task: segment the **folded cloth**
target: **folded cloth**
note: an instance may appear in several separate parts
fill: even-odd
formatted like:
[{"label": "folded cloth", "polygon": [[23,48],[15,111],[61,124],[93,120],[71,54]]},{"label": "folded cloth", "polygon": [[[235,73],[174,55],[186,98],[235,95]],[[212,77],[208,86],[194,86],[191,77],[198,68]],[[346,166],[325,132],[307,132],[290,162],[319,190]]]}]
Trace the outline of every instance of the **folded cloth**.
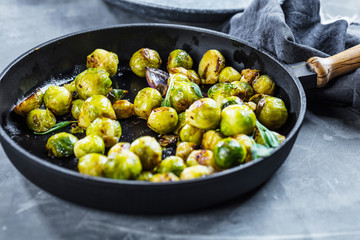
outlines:
[{"label": "folded cloth", "polygon": [[[325,57],[333,55],[357,44],[360,44],[360,25],[355,23],[350,24],[344,20],[339,20],[329,24],[322,24],[320,16],[320,4],[319,0],[286,0],[282,3],[277,0],[254,0],[249,7],[246,8],[244,12],[234,15],[230,20],[228,25],[223,30],[231,35],[248,42],[267,51],[280,61],[289,64],[304,61],[314,56]],[[331,80],[329,84],[323,88],[311,89],[306,92],[309,102],[321,100],[335,104],[347,105],[353,107],[356,111],[360,112],[360,69],[353,73]]]}]

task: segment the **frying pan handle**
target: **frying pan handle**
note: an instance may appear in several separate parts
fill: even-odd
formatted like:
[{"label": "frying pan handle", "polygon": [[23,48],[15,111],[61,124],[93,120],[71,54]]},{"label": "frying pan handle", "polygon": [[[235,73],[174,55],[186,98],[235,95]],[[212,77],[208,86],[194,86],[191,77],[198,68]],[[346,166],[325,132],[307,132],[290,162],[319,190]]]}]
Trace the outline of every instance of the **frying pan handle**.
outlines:
[{"label": "frying pan handle", "polygon": [[317,87],[323,87],[332,79],[338,76],[346,74],[356,70],[356,69],[360,67],[360,44],[355,46],[337,54],[327,58],[313,57],[307,60],[307,64],[313,71],[317,73]]}]

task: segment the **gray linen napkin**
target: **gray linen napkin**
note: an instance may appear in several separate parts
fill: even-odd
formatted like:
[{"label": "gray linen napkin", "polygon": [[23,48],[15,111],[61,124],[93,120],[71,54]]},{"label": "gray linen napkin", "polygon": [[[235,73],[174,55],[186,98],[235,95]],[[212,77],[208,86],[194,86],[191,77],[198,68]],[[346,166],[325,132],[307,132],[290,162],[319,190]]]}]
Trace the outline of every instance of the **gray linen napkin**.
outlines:
[{"label": "gray linen napkin", "polygon": [[[335,54],[355,45],[360,43],[360,25],[356,23],[349,24],[344,20],[339,20],[329,24],[322,24],[319,13],[320,8],[320,4],[319,0],[285,0],[282,4],[277,0],[254,0],[251,4],[244,12],[236,14],[230,19],[229,23],[223,30],[231,35],[251,43],[267,51],[280,61],[286,63],[294,63],[306,60],[313,56],[325,57]],[[326,87],[308,90],[307,95],[309,102],[314,101],[324,101],[328,103],[344,105],[353,107],[356,111],[360,111],[360,69],[355,72],[332,80]]]}]

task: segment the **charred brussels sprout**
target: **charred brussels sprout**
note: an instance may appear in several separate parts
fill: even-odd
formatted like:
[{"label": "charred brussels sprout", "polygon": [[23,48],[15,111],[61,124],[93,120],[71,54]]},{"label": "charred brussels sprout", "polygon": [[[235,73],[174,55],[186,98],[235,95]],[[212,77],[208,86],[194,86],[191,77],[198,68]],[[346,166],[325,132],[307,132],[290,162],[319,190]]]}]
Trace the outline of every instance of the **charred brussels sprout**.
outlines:
[{"label": "charred brussels sprout", "polygon": [[104,165],[104,172],[106,177],[117,179],[134,179],[141,173],[142,169],[141,161],[137,155],[130,151],[125,149],[122,150],[122,151],[112,154],[108,156],[108,160]]},{"label": "charred brussels sprout", "polygon": [[253,87],[249,84],[245,82],[241,81],[235,81],[237,82],[232,82],[232,83],[236,88],[242,92],[246,93],[245,94],[242,99],[244,101],[249,101],[250,97],[252,97],[254,95],[254,91]]},{"label": "charred brussels sprout", "polygon": [[139,91],[136,96],[134,102],[134,110],[136,115],[144,119],[148,119],[149,116],[151,112],[154,108],[160,107],[162,101],[162,97],[159,91],[155,89],[148,87]]},{"label": "charred brussels sprout", "polygon": [[213,129],[214,129],[219,125],[221,112],[219,104],[218,104],[212,99],[208,98],[204,98],[194,102],[186,111],[186,120],[187,124],[189,124],[200,129],[208,130]]},{"label": "charred brussels sprout", "polygon": [[98,117],[100,118],[95,119],[86,130],[86,135],[95,135],[99,136],[104,140],[105,146],[106,147],[110,147],[116,144],[119,140],[121,136],[122,132],[122,130],[120,124],[117,120],[113,120],[108,118],[102,117]]},{"label": "charred brussels sprout", "polygon": [[284,103],[280,98],[272,97],[268,96],[270,97],[265,97],[260,100],[257,105],[256,114],[257,117],[260,122],[268,128],[271,129],[278,129],[282,126],[284,125],[287,120],[288,116],[288,113],[286,107]]},{"label": "charred brussels sprout", "polygon": [[142,171],[138,176],[136,179],[136,180],[141,181],[151,181],[149,180],[153,177],[153,173],[149,171]]},{"label": "charred brussels sprout", "polygon": [[217,167],[221,169],[227,169],[235,166],[240,164],[244,162],[247,152],[246,147],[242,145],[237,141],[234,139],[230,138],[226,138],[224,139],[219,141],[216,145],[214,149],[214,160]]},{"label": "charred brussels sprout", "polygon": [[100,116],[105,117],[112,119],[116,119],[116,116],[113,108],[112,107],[110,100],[105,97],[106,96],[98,95],[94,95],[86,100],[84,103],[79,116],[78,121],[78,125],[83,128],[85,128],[89,127],[92,122],[93,121]]},{"label": "charred brussels sprout", "polygon": [[189,180],[197,178],[202,177],[209,175],[213,173],[213,169],[206,166],[200,165],[196,165],[185,168],[181,173],[180,176],[181,181],[182,180]]},{"label": "charred brussels sprout", "polygon": [[152,182],[170,182],[179,181],[179,179],[174,173],[168,172],[166,173],[159,173],[155,174],[151,177],[149,181]]},{"label": "charred brussels sprout", "polygon": [[96,135],[90,135],[83,138],[76,142],[74,148],[74,152],[75,156],[79,159],[83,156],[90,153],[95,153],[104,154],[105,150],[105,146],[104,142],[102,138]]},{"label": "charred brussels sprout", "polygon": [[145,77],[145,69],[146,67],[155,68],[159,68],[162,62],[162,61],[158,53],[154,50],[146,48],[141,48],[141,49],[134,53],[131,58],[129,63],[132,70],[137,76],[141,77]]},{"label": "charred brussels sprout", "polygon": [[193,65],[193,61],[190,55],[185,51],[180,49],[177,49],[173,51],[169,54],[167,66],[168,71],[173,68],[178,67],[182,67],[186,69],[191,69]]},{"label": "charred brussels sprout", "polygon": [[134,115],[134,105],[130,102],[127,100],[118,100],[113,104],[113,108],[116,114],[117,119],[125,119],[130,117]]},{"label": "charred brussels sprout", "polygon": [[193,150],[195,151],[191,152],[186,161],[186,164],[188,167],[196,165],[202,165],[215,169],[216,167],[215,162],[214,164],[213,152],[209,150]]},{"label": "charred brussels sprout", "polygon": [[74,150],[74,146],[75,144],[78,140],[78,138],[71,134],[65,132],[61,132],[54,135],[49,138],[46,145],[46,148],[50,157],[67,157],[73,154]]},{"label": "charred brussels sprout", "polygon": [[90,97],[96,95],[101,95],[106,96],[109,92],[111,89],[112,82],[110,78],[109,79],[109,75],[105,70],[96,68],[89,68],[84,71],[78,75],[75,79],[75,86],[80,98],[84,100],[85,100]]},{"label": "charred brussels sprout", "polygon": [[108,152],[108,156],[114,153],[117,153],[123,150],[123,149],[130,150],[130,143],[126,142],[118,142],[118,143],[114,145],[110,148]]},{"label": "charred brussels sprout", "polygon": [[22,116],[26,116],[29,112],[35,109],[40,108],[43,102],[43,94],[41,90],[39,89],[34,92],[34,93],[18,104],[13,108],[14,112]]},{"label": "charred brussels sprout", "polygon": [[215,50],[208,50],[203,56],[199,64],[198,72],[201,79],[201,83],[204,84],[214,84],[218,82],[219,75],[225,66],[225,59],[224,57],[219,51]]},{"label": "charred brussels sprout", "polygon": [[253,81],[252,86],[256,93],[270,95],[271,97],[274,93],[275,89],[275,83],[269,76],[265,75],[261,75],[261,76]]},{"label": "charred brussels sprout", "polygon": [[196,144],[196,145],[200,145],[201,143],[202,138],[203,134],[203,130],[195,127],[191,125],[187,124],[181,129],[180,134],[180,140],[183,142],[192,142]]},{"label": "charred brussels sprout", "polygon": [[27,114],[26,121],[27,125],[32,131],[37,132],[45,132],[51,129],[56,123],[56,119],[53,113],[48,109],[35,109],[31,111]]},{"label": "charred brussels sprout", "polygon": [[161,107],[153,109],[147,121],[147,123],[148,127],[152,129],[154,131],[160,134],[165,134],[170,132],[173,131],[176,126],[178,122],[178,116],[176,110],[170,107]]},{"label": "charred brussels sprout", "polygon": [[238,88],[233,84],[231,83],[220,83],[213,85],[208,91],[208,97],[213,99],[220,105],[223,100],[224,99],[231,96],[238,96],[241,100],[245,99],[246,93],[245,91]]},{"label": "charred brussels sprout", "polygon": [[224,138],[224,135],[220,132],[214,130],[210,130],[205,133],[204,134],[202,140],[202,148],[206,150],[213,150],[217,143]]},{"label": "charred brussels sprout", "polygon": [[131,145],[130,150],[139,156],[141,162],[144,170],[151,170],[161,161],[162,151],[160,144],[157,142],[155,138],[149,136],[145,136],[137,139],[131,143]]},{"label": "charred brussels sprout", "polygon": [[220,106],[222,110],[223,109],[227,107],[227,106],[234,105],[241,105],[245,103],[238,97],[236,96],[229,96],[231,97],[227,97],[223,99]]},{"label": "charred brussels sprout", "polygon": [[85,155],[80,158],[78,164],[78,168],[79,172],[83,174],[92,176],[105,177],[103,169],[105,164],[108,160],[109,159],[105,156],[101,154],[97,153],[90,153]]},{"label": "charred brussels sprout", "polygon": [[243,133],[248,135],[252,133],[255,127],[256,121],[256,116],[254,112],[250,108],[245,105],[232,105],[223,109],[221,116],[220,131],[226,136],[231,136],[236,134]]},{"label": "charred brussels sprout", "polygon": [[175,82],[173,85],[172,89],[169,89],[170,93],[170,103],[173,108],[178,112],[182,112],[186,110],[189,106],[197,100],[201,98],[201,96],[193,87],[190,82]]},{"label": "charred brussels sprout", "polygon": [[238,144],[245,146],[246,150],[247,150],[247,154],[245,160],[245,162],[247,162],[251,161],[252,157],[251,151],[252,141],[250,137],[248,135],[244,134],[237,134],[233,136],[234,139],[240,143]]},{"label": "charred brussels sprout", "polygon": [[199,77],[197,73],[193,70],[186,69],[182,67],[177,67],[169,69],[169,73],[174,74],[179,73],[177,74],[181,74],[185,76],[192,82],[198,85],[200,85],[201,82]]},{"label": "charred brussels sprout", "polygon": [[180,157],[184,160],[186,160],[191,152],[196,149],[198,148],[196,144],[191,142],[180,142],[176,149],[176,156]]},{"label": "charred brussels sprout", "polygon": [[77,99],[73,101],[72,100],[71,106],[71,110],[72,116],[76,119],[78,119],[83,105],[85,101],[81,99]]},{"label": "charred brussels sprout", "polygon": [[250,69],[244,69],[244,71],[243,69],[241,73],[242,75],[242,76],[240,80],[241,81],[245,82],[251,85],[254,80],[260,76],[259,70],[253,69],[254,70]]},{"label": "charred brussels sprout", "polygon": [[226,67],[220,72],[219,77],[219,82],[225,82],[230,83],[234,81],[239,81],[241,79],[241,75],[238,71],[231,67]]},{"label": "charred brussels sprout", "polygon": [[179,113],[178,116],[178,122],[173,132],[175,133],[173,134],[179,135],[181,130],[186,124],[186,119],[185,112],[181,112],[183,113]]},{"label": "charred brussels sprout", "polygon": [[87,57],[87,65],[86,63],[87,68],[96,68],[103,69],[107,72],[109,73],[110,77],[112,77],[116,74],[119,62],[118,57],[115,53],[102,49],[97,49],[89,55]]},{"label": "charred brussels sprout", "polygon": [[180,173],[184,170],[186,166],[184,161],[182,158],[175,156],[169,156],[161,161],[157,169],[157,172],[160,173],[165,173],[169,172],[173,173],[177,176],[180,176]]},{"label": "charred brussels sprout", "polygon": [[51,86],[45,91],[44,96],[44,102],[46,107],[50,110],[56,115],[59,116],[63,115],[68,112],[72,101],[72,97],[71,94],[66,88],[57,86]]}]

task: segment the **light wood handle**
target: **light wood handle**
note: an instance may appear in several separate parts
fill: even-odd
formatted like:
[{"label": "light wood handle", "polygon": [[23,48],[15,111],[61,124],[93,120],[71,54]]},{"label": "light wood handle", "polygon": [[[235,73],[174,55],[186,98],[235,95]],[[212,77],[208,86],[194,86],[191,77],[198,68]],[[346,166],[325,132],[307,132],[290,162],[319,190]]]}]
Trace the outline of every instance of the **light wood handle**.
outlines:
[{"label": "light wood handle", "polygon": [[322,87],[326,85],[330,80],[338,76],[346,74],[356,70],[356,69],[360,67],[360,44],[355,46],[337,54],[327,58],[313,57],[307,60],[307,64],[313,71],[317,73],[317,87]]}]

